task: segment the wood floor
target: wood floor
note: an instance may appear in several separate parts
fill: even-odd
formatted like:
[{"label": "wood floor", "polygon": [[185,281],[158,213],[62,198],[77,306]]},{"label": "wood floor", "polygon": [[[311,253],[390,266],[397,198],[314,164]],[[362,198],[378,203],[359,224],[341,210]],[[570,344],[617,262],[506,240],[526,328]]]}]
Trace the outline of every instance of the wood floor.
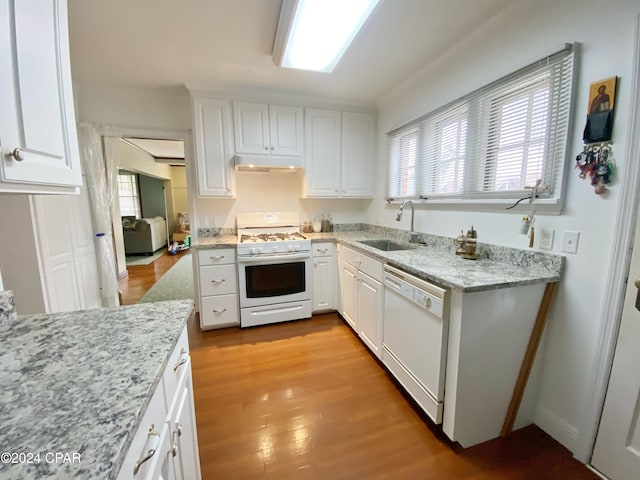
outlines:
[{"label": "wood floor", "polygon": [[156,260],[147,265],[137,265],[127,266],[128,276],[120,279],[119,283],[121,303],[123,305],[135,304],[153,284],[159,280],[182,256],[187,250],[179,251],[174,255],[170,255],[166,252]]},{"label": "wood floor", "polygon": [[[569,452],[535,426],[516,431],[509,439],[497,439],[466,450],[452,443],[405,398],[397,386],[337,314],[325,314],[306,320],[246,329],[234,328],[202,332],[197,325],[197,316],[189,322],[195,404],[203,480],[314,479],[375,479],[556,480],[597,480],[597,476],[573,458]],[[133,303],[139,287],[136,275],[144,269],[130,269],[128,300]],[[151,286],[151,280],[141,280],[139,284]]]}]

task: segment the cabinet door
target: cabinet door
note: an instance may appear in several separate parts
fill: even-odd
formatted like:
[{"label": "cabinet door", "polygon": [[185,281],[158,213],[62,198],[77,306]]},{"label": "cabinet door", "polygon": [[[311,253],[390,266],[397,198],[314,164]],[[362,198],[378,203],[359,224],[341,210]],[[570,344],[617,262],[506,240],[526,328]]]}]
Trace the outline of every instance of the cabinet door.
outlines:
[{"label": "cabinet door", "polygon": [[297,156],[302,156],[303,152],[303,113],[302,108],[286,106],[269,105],[270,153],[274,155]]},{"label": "cabinet door", "polygon": [[306,197],[340,197],[341,159],[341,112],[330,110],[307,109],[305,113],[305,159]]},{"label": "cabinet door", "polygon": [[264,104],[245,102],[233,102],[233,108],[235,143],[236,153],[266,155],[270,154],[269,115],[269,110],[268,105]]},{"label": "cabinet door", "polygon": [[228,101],[223,100],[204,98],[193,98],[194,130],[196,149],[196,170],[198,189],[198,195],[202,197],[211,196],[218,196],[229,197],[234,195],[233,166],[232,162],[230,106]]},{"label": "cabinet door", "polygon": [[178,392],[179,399],[177,403],[174,417],[171,423],[171,430],[173,454],[173,461],[176,473],[176,478],[180,480],[197,480],[201,478],[195,418],[195,413],[192,389],[191,375],[189,374],[183,387],[182,391]]},{"label": "cabinet door", "polygon": [[357,269],[345,262],[342,262],[341,272],[342,288],[342,315],[351,327],[358,333],[357,316],[357,305],[356,301],[357,289]]},{"label": "cabinet door", "polygon": [[0,73],[0,101],[3,107],[0,113],[0,146],[2,150],[0,191],[13,191],[50,193],[46,186],[62,187],[81,186],[82,180],[78,147],[69,58],[66,0],[35,0],[26,2],[14,2],[4,1],[0,3]]},{"label": "cabinet door", "polygon": [[357,314],[359,331],[358,332],[361,338],[373,352],[377,357],[381,358],[382,328],[383,288],[381,283],[365,274],[361,272],[358,274],[357,295]]},{"label": "cabinet door", "polygon": [[372,196],[375,132],[375,121],[373,115],[361,113],[343,112],[342,117],[342,178],[341,195],[347,197],[368,197]]},{"label": "cabinet door", "polygon": [[313,259],[313,303],[312,308],[314,312],[319,311],[335,310],[335,291],[336,279],[335,258],[332,256],[318,257]]}]

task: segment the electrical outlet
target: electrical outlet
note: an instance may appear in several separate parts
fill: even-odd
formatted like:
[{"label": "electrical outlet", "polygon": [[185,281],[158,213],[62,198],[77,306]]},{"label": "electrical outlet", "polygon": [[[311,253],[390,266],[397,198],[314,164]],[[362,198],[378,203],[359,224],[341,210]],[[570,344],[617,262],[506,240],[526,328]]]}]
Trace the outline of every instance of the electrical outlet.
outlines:
[{"label": "electrical outlet", "polygon": [[568,253],[573,253],[573,254],[577,253],[578,243],[580,234],[579,232],[565,231],[563,235],[562,242],[562,251]]},{"label": "electrical outlet", "polygon": [[540,232],[539,249],[551,250],[553,248],[554,230],[546,228],[541,228]]}]

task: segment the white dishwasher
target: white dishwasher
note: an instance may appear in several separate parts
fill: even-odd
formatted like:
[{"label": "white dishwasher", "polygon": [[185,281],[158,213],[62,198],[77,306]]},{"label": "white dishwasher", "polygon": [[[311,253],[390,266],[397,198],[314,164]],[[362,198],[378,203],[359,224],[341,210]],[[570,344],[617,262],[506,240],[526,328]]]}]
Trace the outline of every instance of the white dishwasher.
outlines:
[{"label": "white dishwasher", "polygon": [[392,374],[436,424],[442,423],[442,419],[448,327],[448,291],[406,273],[396,268],[384,265],[385,302],[383,322],[383,338],[382,361]]}]

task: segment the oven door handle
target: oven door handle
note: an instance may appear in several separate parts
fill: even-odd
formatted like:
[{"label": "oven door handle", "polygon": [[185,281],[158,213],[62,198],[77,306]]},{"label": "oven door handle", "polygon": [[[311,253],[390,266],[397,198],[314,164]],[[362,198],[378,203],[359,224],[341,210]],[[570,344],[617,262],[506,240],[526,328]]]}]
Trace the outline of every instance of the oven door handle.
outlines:
[{"label": "oven door handle", "polygon": [[308,251],[303,253],[291,254],[274,255],[258,256],[254,256],[248,257],[238,256],[238,263],[262,263],[270,261],[279,261],[286,262],[292,260],[307,259],[311,257]]}]

